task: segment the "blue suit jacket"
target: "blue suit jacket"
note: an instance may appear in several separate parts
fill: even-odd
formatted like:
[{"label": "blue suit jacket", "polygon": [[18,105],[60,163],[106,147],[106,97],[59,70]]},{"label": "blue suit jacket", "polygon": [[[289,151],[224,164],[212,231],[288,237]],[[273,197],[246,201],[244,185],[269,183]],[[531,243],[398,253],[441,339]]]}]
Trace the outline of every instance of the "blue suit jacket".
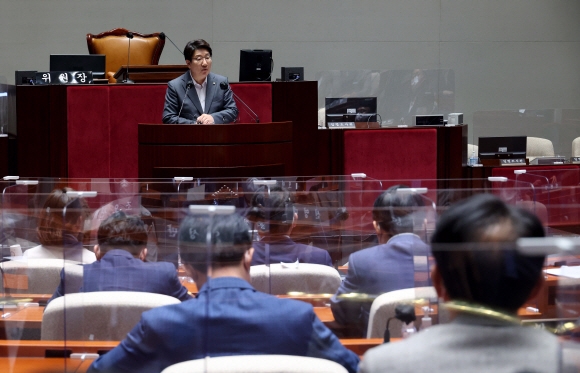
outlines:
[{"label": "blue suit jacket", "polygon": [[[181,76],[169,82],[166,93],[162,122],[170,124],[189,124],[196,123],[198,117],[204,113],[212,115],[216,124],[228,123],[232,122],[237,118],[238,112],[232,93],[231,88],[224,90],[219,86],[221,82],[227,82],[227,78],[223,76],[211,73],[207,77],[205,108],[202,108],[195,87],[192,86],[188,91],[186,87],[189,82],[193,83],[189,70]],[[183,103],[182,114],[178,115]]]},{"label": "blue suit jacket", "polygon": [[355,354],[342,346],[337,338],[316,316],[311,305],[304,302],[279,298],[255,291],[245,280],[233,277],[224,277],[211,280],[202,287],[196,299],[174,305],[161,307],[145,312],[137,325],[117,347],[94,361],[87,372],[159,372],[168,366],[179,362],[211,356],[266,354],[281,354],[316,357],[332,360],[346,367],[350,373],[356,371],[359,359]]},{"label": "blue suit jacket", "polygon": [[99,261],[83,266],[83,281],[81,287],[67,282],[65,288],[65,273],[61,270],[61,281],[51,300],[65,293],[107,291],[130,291],[156,293],[172,296],[182,301],[193,298],[188,294],[187,290],[180,282],[174,265],[166,262],[145,262],[135,258],[128,252],[124,250],[115,249],[107,252]]},{"label": "blue suit jacket", "polygon": [[269,242],[269,263],[266,251],[266,243],[262,241],[256,241],[251,244],[255,250],[252,260],[252,265],[268,264],[284,262],[285,263],[294,263],[297,259],[301,263],[308,263],[332,266],[332,261],[328,252],[319,248],[302,244],[296,243],[287,236],[281,240],[273,242]]},{"label": "blue suit jacket", "polygon": [[331,299],[331,308],[336,321],[342,324],[358,324],[362,333],[366,334],[370,308],[373,301],[363,302],[358,302],[347,299],[341,299],[337,296],[350,293],[360,293],[378,295],[391,291],[419,286],[426,286],[426,283],[416,283],[414,275],[418,272],[428,272],[427,265],[420,267],[415,267],[414,256],[426,258],[429,253],[429,248],[419,237],[413,234],[399,234],[391,238],[387,243],[359,251],[350,255],[348,266],[348,274],[336,293]]}]

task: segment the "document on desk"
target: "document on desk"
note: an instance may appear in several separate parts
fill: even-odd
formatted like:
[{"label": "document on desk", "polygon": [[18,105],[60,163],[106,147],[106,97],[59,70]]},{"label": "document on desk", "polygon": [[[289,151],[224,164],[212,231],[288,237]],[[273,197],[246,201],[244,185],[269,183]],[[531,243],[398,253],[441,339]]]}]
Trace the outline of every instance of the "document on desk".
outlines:
[{"label": "document on desk", "polygon": [[563,266],[559,268],[547,269],[545,272],[552,275],[571,278],[578,279],[580,279],[580,266]]}]

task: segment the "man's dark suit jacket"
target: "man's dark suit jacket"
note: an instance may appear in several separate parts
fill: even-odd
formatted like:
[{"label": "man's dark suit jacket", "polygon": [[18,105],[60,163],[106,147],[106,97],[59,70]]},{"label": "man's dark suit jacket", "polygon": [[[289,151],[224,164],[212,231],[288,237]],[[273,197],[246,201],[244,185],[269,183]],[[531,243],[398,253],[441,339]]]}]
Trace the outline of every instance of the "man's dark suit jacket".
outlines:
[{"label": "man's dark suit jacket", "polygon": [[256,291],[247,281],[236,277],[222,277],[210,280],[202,286],[196,299],[169,306],[160,307],[144,312],[140,321],[118,346],[93,362],[88,372],[159,372],[171,365],[179,362],[211,356],[266,354],[279,354],[316,357],[334,361],[342,365],[351,373],[356,372],[359,359],[353,352],[346,349],[332,332],[317,318],[311,305],[302,301],[283,299]]},{"label": "man's dark suit jacket", "polygon": [[[220,87],[221,82],[227,82],[227,78],[223,76],[211,73],[207,77],[205,108],[202,108],[189,71],[181,76],[169,82],[166,93],[162,122],[168,124],[189,124],[196,123],[198,117],[204,113],[212,115],[216,124],[231,123],[237,118],[238,112],[231,89],[229,87],[225,90]],[[187,84],[192,83],[191,89],[187,90]],[[180,115],[178,115],[183,103]]]},{"label": "man's dark suit jacket", "polygon": [[49,302],[65,293],[107,291],[130,291],[156,293],[171,296],[183,301],[192,298],[180,282],[174,265],[166,262],[145,262],[135,258],[128,252],[124,250],[115,249],[107,252],[99,261],[83,266],[83,281],[81,286],[66,281],[65,270],[61,271],[61,282]]},{"label": "man's dark suit jacket", "polygon": [[[427,256],[429,252],[428,246],[415,234],[403,233],[392,237],[387,243],[359,251],[350,255],[347,275],[336,293],[331,299],[331,308],[336,321],[342,324],[358,324],[362,332],[365,336],[372,302],[357,302],[347,299],[340,298],[341,294],[358,293],[377,295],[396,290],[421,286],[427,286],[427,283],[415,283],[415,276],[416,272],[428,273]],[[415,258],[420,258],[424,261],[420,266],[415,264]]]},{"label": "man's dark suit jacket", "polygon": [[329,253],[325,250],[315,247],[297,243],[293,241],[287,236],[278,241],[268,243],[269,247],[269,257],[266,252],[266,247],[267,243],[263,241],[259,241],[253,242],[254,252],[251,265],[256,265],[278,263],[282,262],[287,263],[292,263],[298,261],[301,263],[308,263],[332,266],[332,261]]}]

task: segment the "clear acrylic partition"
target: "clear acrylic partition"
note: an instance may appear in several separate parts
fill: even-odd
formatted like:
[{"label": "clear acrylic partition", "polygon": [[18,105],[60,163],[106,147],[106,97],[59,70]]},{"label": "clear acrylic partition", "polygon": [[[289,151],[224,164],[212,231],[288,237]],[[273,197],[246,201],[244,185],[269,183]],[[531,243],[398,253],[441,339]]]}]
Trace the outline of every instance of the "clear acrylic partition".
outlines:
[{"label": "clear acrylic partition", "polygon": [[[554,175],[548,170],[497,176],[491,179],[447,180],[377,180],[365,175],[313,176],[269,178],[171,179],[140,180],[119,179],[56,179],[32,181],[4,181],[0,231],[2,243],[2,321],[6,339],[35,340],[41,344],[49,340],[64,341],[49,354],[91,353],[110,350],[134,327],[145,309],[178,302],[182,286],[194,296],[203,289],[196,306],[202,308],[184,328],[191,328],[191,338],[181,344],[194,343],[197,347],[191,358],[215,355],[214,337],[223,322],[253,326],[222,337],[246,339],[246,334],[260,327],[275,328],[276,323],[283,323],[275,316],[236,320],[243,312],[221,319],[224,304],[237,307],[260,307],[249,297],[233,291],[223,299],[220,267],[209,261],[232,248],[223,229],[223,219],[234,211],[243,218],[243,229],[255,251],[249,265],[249,282],[257,291],[277,297],[310,303],[318,317],[347,345],[351,338],[371,338],[379,344],[387,333],[392,341],[433,324],[449,322],[453,312],[440,304],[430,276],[435,263],[430,242],[439,217],[455,202],[478,193],[492,193],[509,204],[525,208],[537,214],[550,237],[574,238],[580,230],[577,201],[579,170],[569,169]],[[170,285],[157,287],[124,262],[97,276],[94,248],[99,227],[112,219],[121,219],[136,215],[142,222],[147,251],[142,258],[149,262],[166,262],[178,285],[172,296],[150,298],[143,285],[162,293]],[[546,284],[520,307],[518,314],[529,325],[538,323],[548,331],[558,330],[568,340],[574,341],[579,299],[574,272],[580,261],[577,251],[551,250],[546,260],[546,269],[560,269],[558,274],[545,274]],[[70,188],[66,205],[49,210],[63,219],[53,219],[52,224],[60,224],[60,245],[43,245],[40,233],[45,232],[47,207],[54,189]],[[33,271],[54,261],[60,263],[39,285]],[[50,252],[59,259],[32,258],[33,254]],[[398,303],[410,305],[397,317],[394,312]],[[100,248],[101,265],[112,252]],[[17,345],[8,352],[15,358],[22,356]],[[413,315],[417,321],[404,326],[401,320]],[[20,245],[23,255],[9,253],[14,245]],[[453,189],[436,189],[433,185],[455,185]],[[137,295],[112,291],[138,290]],[[132,252],[126,260],[141,253]],[[129,304],[139,303],[136,311]]]},{"label": "clear acrylic partition", "polygon": [[377,97],[377,112],[382,126],[412,125],[412,115],[443,114],[447,120],[447,114],[455,112],[455,74],[453,69],[399,69],[397,70],[340,70],[322,71],[317,73],[319,104],[319,126],[325,126],[325,98],[362,97]]},{"label": "clear acrylic partition", "polygon": [[[554,155],[559,155],[568,159],[573,156],[572,151],[572,141],[580,136],[580,109],[572,109],[561,108],[557,109],[517,109],[511,110],[477,111],[473,113],[473,123],[469,127],[468,143],[478,145],[478,137],[513,136],[523,136],[540,138],[550,140],[553,146]],[[533,160],[538,154],[527,154]]]}]

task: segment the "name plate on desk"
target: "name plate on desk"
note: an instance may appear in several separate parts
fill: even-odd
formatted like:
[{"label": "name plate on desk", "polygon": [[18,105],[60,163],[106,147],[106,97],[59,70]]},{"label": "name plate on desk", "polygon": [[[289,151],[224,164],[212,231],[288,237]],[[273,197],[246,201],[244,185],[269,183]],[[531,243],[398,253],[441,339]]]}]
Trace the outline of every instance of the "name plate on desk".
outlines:
[{"label": "name plate on desk", "polygon": [[526,160],[525,158],[515,158],[513,159],[500,159],[500,166],[523,166],[527,165]]},{"label": "name plate on desk", "polygon": [[524,166],[528,165],[527,158],[510,158],[508,159],[481,159],[481,163],[485,166],[489,167],[504,166]]},{"label": "name plate on desk", "polygon": [[73,72],[37,72],[35,75],[35,85],[51,85],[66,84],[93,84],[93,73],[90,71],[75,71]]},{"label": "name plate on desk", "polygon": [[570,163],[575,164],[580,164],[580,157],[571,157],[570,159]]},{"label": "name plate on desk", "polygon": [[355,122],[328,122],[327,124],[329,129],[341,129],[356,128]]},{"label": "name plate on desk", "polygon": [[371,128],[373,129],[380,128],[380,124],[377,122],[328,122],[328,128],[331,129],[367,129]]}]

